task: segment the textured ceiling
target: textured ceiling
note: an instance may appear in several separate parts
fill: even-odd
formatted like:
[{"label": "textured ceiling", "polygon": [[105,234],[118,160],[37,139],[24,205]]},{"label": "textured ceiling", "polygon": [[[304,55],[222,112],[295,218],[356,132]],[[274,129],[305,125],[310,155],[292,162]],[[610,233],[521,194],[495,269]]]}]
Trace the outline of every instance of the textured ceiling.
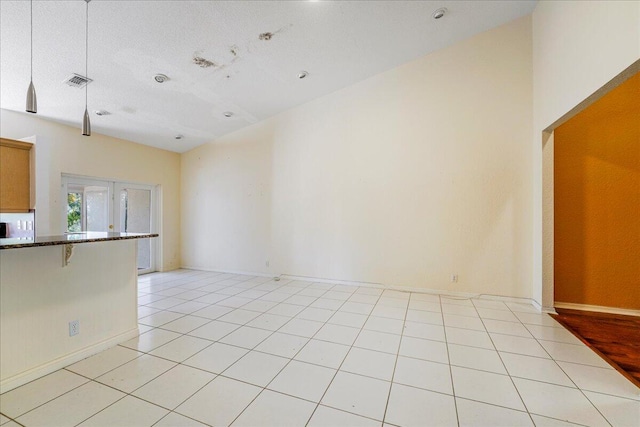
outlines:
[{"label": "textured ceiling", "polygon": [[[93,0],[89,6],[89,55],[88,76],[94,80],[88,87],[89,111],[108,110],[109,116],[92,115],[92,131],[178,152],[183,152],[221,136],[464,39],[532,12],[536,1],[278,1],[119,1]],[[84,109],[84,89],[71,88],[62,82],[72,73],[84,75],[85,2],[81,0],[63,1],[34,1],[33,79],[37,92],[39,117],[79,127]],[[1,0],[0,5],[0,108],[24,111],[26,91],[29,83],[29,1]],[[446,7],[449,12],[443,19],[435,20],[430,16],[438,7]],[[194,64],[194,57],[201,57],[216,64],[206,69]],[[171,79],[161,85],[152,78],[158,73],[166,74]],[[303,80],[296,78],[300,70],[308,70],[309,76]],[[266,32],[274,34],[270,40],[261,40],[259,35]],[[235,112],[232,118],[224,118],[225,111]],[[176,134],[185,135],[183,140],[174,140]]]}]

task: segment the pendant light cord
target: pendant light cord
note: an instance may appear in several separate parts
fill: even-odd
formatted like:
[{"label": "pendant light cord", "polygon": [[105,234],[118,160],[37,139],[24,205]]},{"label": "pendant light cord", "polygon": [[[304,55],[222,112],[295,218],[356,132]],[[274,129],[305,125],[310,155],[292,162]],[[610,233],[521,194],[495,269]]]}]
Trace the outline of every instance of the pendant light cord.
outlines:
[{"label": "pendant light cord", "polygon": [[[85,0],[86,2],[86,31],[85,58],[85,76],[88,80],[88,20],[89,16],[88,9],[89,1]],[[88,99],[88,82],[85,87],[85,110],[87,109]]]},{"label": "pendant light cord", "polygon": [[88,111],[88,85],[89,81],[88,74],[88,47],[89,35],[88,31],[89,23],[89,2],[92,0],[83,0],[86,2],[85,31],[85,77],[87,80],[85,83],[85,109],[83,118],[82,123],[82,136],[91,136],[91,128],[90,119]]},{"label": "pendant light cord", "polygon": [[31,40],[30,51],[31,59],[30,74],[30,78],[32,82],[33,78],[32,80],[33,60],[33,0],[31,0],[30,5],[30,34]]}]

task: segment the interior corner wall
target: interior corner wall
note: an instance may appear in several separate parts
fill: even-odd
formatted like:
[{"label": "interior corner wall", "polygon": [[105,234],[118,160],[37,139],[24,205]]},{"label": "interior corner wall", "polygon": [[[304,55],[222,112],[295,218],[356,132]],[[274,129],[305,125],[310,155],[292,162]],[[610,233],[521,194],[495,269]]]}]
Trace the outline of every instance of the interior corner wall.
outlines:
[{"label": "interior corner wall", "polygon": [[180,268],[179,236],[180,218],[180,154],[94,133],[89,137],[83,137],[77,128],[45,120],[33,115],[0,109],[0,127],[3,137],[14,139],[21,139],[35,135],[35,193],[36,231],[38,235],[54,235],[62,233],[63,211],[61,196],[61,177],[62,173],[134,182],[160,185],[162,214],[159,232],[162,236],[161,258],[158,263],[158,268],[163,271]]},{"label": "interior corner wall", "polygon": [[543,271],[553,270],[553,266],[545,266],[544,262],[553,262],[553,257],[544,257],[544,248],[549,246],[549,242],[544,242],[543,236],[553,238],[553,233],[544,233],[544,229],[553,228],[553,217],[549,218],[542,213],[549,210],[549,203],[553,204],[553,198],[543,198],[543,140],[549,137],[543,134],[551,125],[640,58],[640,1],[539,1],[533,14],[533,130],[531,152],[533,163],[533,298],[543,306],[553,308],[553,278],[546,277],[543,281]]},{"label": "interior corner wall", "polygon": [[555,212],[555,266],[554,285],[555,302],[640,310],[640,71],[638,73],[555,130]]},{"label": "interior corner wall", "polygon": [[[523,297],[531,297],[532,257],[532,186],[530,150],[532,127],[532,73],[531,16],[515,21],[323,97],[226,136],[182,155],[182,260],[185,267],[378,283],[429,289]],[[451,283],[451,274],[458,274],[459,282]],[[304,83],[313,84],[313,76]]]}]

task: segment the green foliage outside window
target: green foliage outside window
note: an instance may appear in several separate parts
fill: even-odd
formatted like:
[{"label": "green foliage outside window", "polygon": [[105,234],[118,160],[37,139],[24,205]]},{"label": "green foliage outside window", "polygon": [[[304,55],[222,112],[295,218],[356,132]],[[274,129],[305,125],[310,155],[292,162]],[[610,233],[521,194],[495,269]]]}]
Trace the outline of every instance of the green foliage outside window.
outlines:
[{"label": "green foliage outside window", "polygon": [[67,208],[67,230],[70,232],[78,232],[82,231],[81,217],[82,207],[82,197],[81,193],[68,193]]}]

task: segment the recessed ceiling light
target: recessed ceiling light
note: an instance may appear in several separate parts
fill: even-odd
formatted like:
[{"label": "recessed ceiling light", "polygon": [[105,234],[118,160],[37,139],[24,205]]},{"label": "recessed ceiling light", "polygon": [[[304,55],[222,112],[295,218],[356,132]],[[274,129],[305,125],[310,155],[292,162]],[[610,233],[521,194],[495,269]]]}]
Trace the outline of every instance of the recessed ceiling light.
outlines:
[{"label": "recessed ceiling light", "polygon": [[224,117],[229,118],[233,116],[234,114],[233,112],[227,111],[228,112],[224,112],[223,115]]},{"label": "recessed ceiling light", "polygon": [[163,83],[169,80],[169,77],[163,74],[157,74],[154,76],[154,80],[158,83]]},{"label": "recessed ceiling light", "polygon": [[104,116],[112,114],[108,111],[104,110],[95,110],[94,113],[99,116]]},{"label": "recessed ceiling light", "polygon": [[442,18],[447,12],[447,9],[445,8],[439,8],[433,12],[432,17],[437,20],[438,19]]},{"label": "recessed ceiling light", "polygon": [[177,135],[176,134],[174,138],[177,140],[180,140],[184,138],[184,136],[180,134]]},{"label": "recessed ceiling light", "polygon": [[303,79],[307,77],[308,76],[308,72],[306,71],[300,71],[297,76],[299,79]]}]

